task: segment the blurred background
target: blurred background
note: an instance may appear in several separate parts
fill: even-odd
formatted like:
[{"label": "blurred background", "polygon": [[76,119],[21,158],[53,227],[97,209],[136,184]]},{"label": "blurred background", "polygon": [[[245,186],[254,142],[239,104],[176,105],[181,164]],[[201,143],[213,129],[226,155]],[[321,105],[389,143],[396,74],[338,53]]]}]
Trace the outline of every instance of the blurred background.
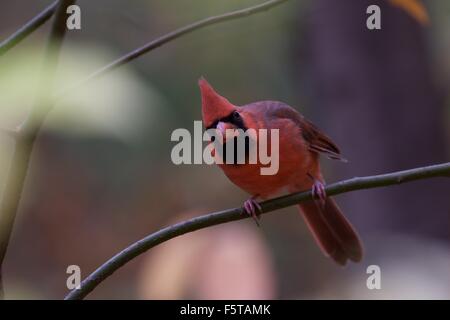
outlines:
[{"label": "blurred background", "polygon": [[[328,183],[357,176],[378,174],[449,161],[450,121],[450,1],[442,0],[425,1],[430,23],[422,23],[412,12],[385,0],[292,0],[266,12],[199,30],[157,49],[101,79],[65,96],[50,114],[36,144],[24,193],[4,267],[6,298],[31,299],[60,299],[66,294],[67,265],[80,265],[83,278],[125,246],[171,223],[213,211],[241,205],[248,196],[232,184],[217,167],[205,165],[174,165],[170,158],[172,131],[177,128],[193,129],[193,121],[202,119],[197,79],[203,75],[223,95],[236,105],[262,100],[281,100],[295,107],[336,141],[349,163],[322,161]],[[260,229],[250,219],[206,229],[169,241],[125,265],[87,297],[93,299],[179,299],[184,298],[289,299],[324,299],[450,298],[450,183],[444,179],[432,179],[391,187],[348,193],[335,198],[360,233],[367,254],[362,262],[341,268],[322,255],[294,206],[263,217]],[[123,54],[171,30],[196,20],[263,2],[252,0],[92,1],[80,0],[82,29],[67,32],[58,68],[56,91],[62,90]],[[50,23],[0,58],[0,125],[11,129],[21,124],[32,106]],[[3,0],[0,15],[0,40],[4,39],[51,2],[47,1]],[[14,145],[9,137],[0,136],[0,181],[3,188]],[[382,30],[369,31],[366,27],[366,8],[373,3],[381,7]],[[381,290],[367,290],[367,267],[374,264],[381,267]]]}]

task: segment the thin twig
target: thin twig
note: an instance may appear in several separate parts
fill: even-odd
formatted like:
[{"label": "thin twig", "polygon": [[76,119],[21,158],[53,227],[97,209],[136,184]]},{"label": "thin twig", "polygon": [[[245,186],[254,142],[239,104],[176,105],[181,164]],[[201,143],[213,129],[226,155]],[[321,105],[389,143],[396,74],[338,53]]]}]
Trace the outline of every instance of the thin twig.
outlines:
[{"label": "thin twig", "polygon": [[[191,219],[162,229],[134,243],[110,259],[91,274],[81,283],[80,288],[72,290],[65,298],[67,300],[83,299],[101,283],[121,267],[131,260],[150,249],[164,242],[181,235],[201,229],[228,222],[244,219],[249,216],[243,214],[244,212],[243,208],[234,208],[197,217]],[[436,177],[450,177],[450,162],[441,164],[391,173],[373,176],[355,178],[331,184],[326,187],[326,191],[327,195],[331,196],[357,190],[375,188],[403,183],[411,181]],[[312,199],[311,191],[306,192],[296,193],[270,200],[261,203],[262,213],[266,213],[293,205],[303,201]]]},{"label": "thin twig", "polygon": [[55,11],[59,1],[57,0],[50,5],[24,25],[6,39],[0,43],[0,56],[4,55],[7,51],[14,47],[19,43],[25,38],[37,29],[47,21],[53,15]]},{"label": "thin twig", "polygon": [[57,94],[56,99],[60,98],[66,94],[73,91],[91,81],[98,78],[119,67],[163,45],[180,37],[202,28],[222,22],[237,19],[268,10],[289,0],[271,0],[264,3],[243,9],[215,16],[209,17],[185,26],[177,29],[162,36],[124,55],[116,60],[94,72],[81,81]]},{"label": "thin twig", "polygon": [[[0,206],[0,280],[1,280],[2,267],[7,250],[25,181],[26,176],[34,143],[46,114],[50,109],[50,95],[51,87],[49,84],[54,75],[61,46],[66,30],[66,11],[67,7],[73,4],[76,0],[60,0],[57,8],[54,22],[51,29],[45,54],[42,72],[42,77],[45,73],[46,84],[42,81],[41,87],[35,104],[32,109],[31,113],[27,120],[18,131],[16,138],[16,143],[11,162],[11,167],[8,173],[7,179]],[[0,297],[3,297],[3,283],[0,281]]]}]

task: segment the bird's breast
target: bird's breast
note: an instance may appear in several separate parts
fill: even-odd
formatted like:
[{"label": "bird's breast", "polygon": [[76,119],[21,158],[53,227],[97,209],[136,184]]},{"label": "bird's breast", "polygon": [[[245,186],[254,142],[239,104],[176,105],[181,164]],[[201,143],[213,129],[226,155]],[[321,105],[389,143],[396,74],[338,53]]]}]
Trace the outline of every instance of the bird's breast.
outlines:
[{"label": "bird's breast", "polygon": [[[259,156],[256,164],[247,163],[243,164],[219,164],[220,167],[231,181],[245,191],[253,195],[257,195],[262,198],[266,198],[273,195],[303,179],[307,176],[307,173],[314,162],[314,158],[302,139],[300,134],[292,136],[285,130],[280,130],[278,144],[278,148],[269,145],[271,163],[267,164],[261,163]],[[266,167],[278,165],[278,170],[273,174],[263,174],[261,169]],[[275,149],[278,149],[278,154],[274,154]]]}]

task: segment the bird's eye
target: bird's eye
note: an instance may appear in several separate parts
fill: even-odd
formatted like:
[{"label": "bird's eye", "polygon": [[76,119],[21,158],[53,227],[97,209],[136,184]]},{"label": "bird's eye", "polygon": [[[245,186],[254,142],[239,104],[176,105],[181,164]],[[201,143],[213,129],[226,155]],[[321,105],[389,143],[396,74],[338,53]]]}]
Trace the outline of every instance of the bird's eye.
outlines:
[{"label": "bird's eye", "polygon": [[233,118],[238,119],[240,119],[241,116],[240,116],[239,112],[235,111],[233,113]]}]

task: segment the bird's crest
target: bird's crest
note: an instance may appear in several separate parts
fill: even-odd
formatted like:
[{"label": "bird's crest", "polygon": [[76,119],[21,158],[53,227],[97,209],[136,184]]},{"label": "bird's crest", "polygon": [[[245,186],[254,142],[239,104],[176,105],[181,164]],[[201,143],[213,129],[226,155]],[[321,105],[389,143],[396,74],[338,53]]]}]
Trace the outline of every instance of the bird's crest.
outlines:
[{"label": "bird's crest", "polygon": [[202,115],[205,128],[209,127],[215,122],[230,115],[237,108],[232,104],[225,98],[219,95],[207,81],[205,78],[201,77],[198,82],[200,88],[202,101]]}]

